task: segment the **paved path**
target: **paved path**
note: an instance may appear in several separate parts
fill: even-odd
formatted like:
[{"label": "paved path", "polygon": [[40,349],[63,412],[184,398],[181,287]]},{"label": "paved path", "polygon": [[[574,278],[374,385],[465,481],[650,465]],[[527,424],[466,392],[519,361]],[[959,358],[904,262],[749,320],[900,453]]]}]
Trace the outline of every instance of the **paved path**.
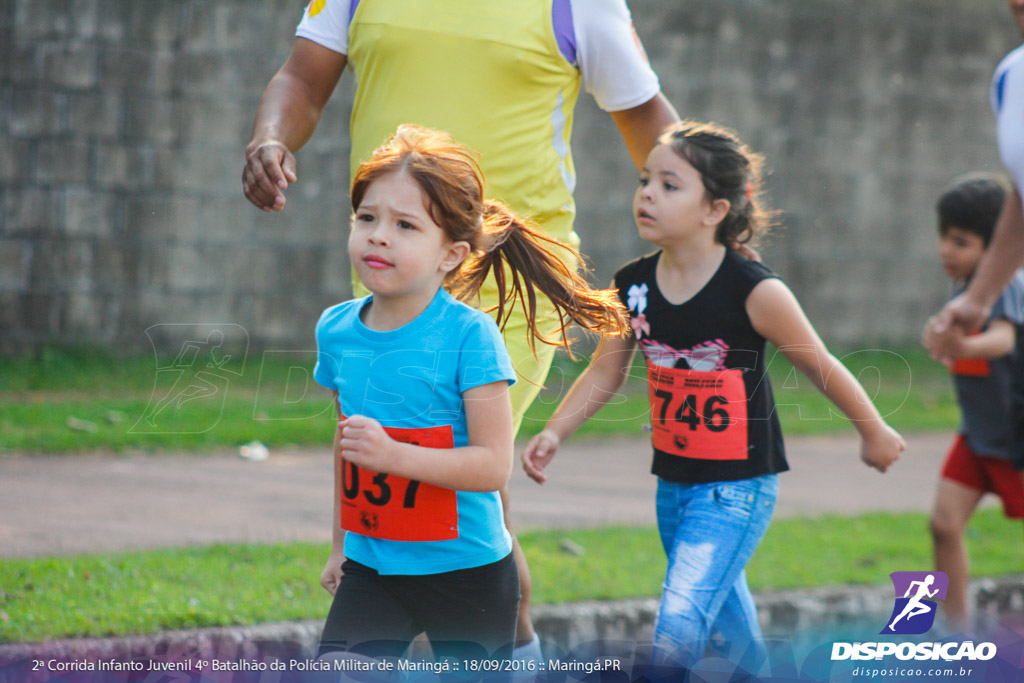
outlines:
[{"label": "paved path", "polygon": [[[0,556],[40,556],[219,542],[328,541],[331,505],[329,448],[273,451],[266,462],[245,461],[232,452],[205,454],[43,456],[0,456]],[[570,440],[549,469],[549,483],[539,487],[517,468],[512,479],[513,520],[518,529],[654,523],[654,478],[649,473],[649,443],[645,439]],[[947,434],[910,435],[908,451],[889,473],[882,475],[860,463],[855,433],[836,437],[789,438],[787,446],[792,471],[782,475],[777,516],[857,513],[872,510],[927,510],[931,503],[938,469],[951,437]]]}]

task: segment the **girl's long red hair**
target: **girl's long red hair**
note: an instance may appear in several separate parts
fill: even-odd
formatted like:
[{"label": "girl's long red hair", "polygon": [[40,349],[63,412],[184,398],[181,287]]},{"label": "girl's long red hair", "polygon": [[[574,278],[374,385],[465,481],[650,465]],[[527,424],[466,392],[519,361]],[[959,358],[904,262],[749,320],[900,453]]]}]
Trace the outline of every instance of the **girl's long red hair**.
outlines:
[{"label": "girl's long red hair", "polygon": [[[372,181],[391,173],[405,171],[417,183],[427,198],[429,215],[451,241],[466,241],[471,247],[470,256],[446,279],[446,287],[460,300],[471,302],[477,297],[488,275],[493,273],[499,292],[498,302],[494,309],[499,327],[504,328],[517,301],[524,307],[531,335],[530,344],[535,349],[535,340],[568,346],[566,327],[573,322],[588,330],[621,335],[628,329],[625,311],[615,291],[592,288],[571,263],[583,263],[576,250],[546,235],[533,223],[518,216],[498,200],[484,200],[484,179],[473,152],[456,142],[446,133],[405,123],[359,167],[353,179],[351,195],[353,210],[358,209]],[[538,293],[548,298],[554,306],[558,322],[558,336],[543,332],[537,319]]]}]

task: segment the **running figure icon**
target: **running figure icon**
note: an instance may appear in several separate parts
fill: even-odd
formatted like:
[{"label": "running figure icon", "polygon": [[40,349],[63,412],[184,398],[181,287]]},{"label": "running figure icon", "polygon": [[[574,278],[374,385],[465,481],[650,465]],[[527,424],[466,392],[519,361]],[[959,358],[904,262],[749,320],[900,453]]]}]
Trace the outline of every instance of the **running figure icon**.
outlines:
[{"label": "running figure icon", "polygon": [[[939,592],[937,587],[934,591],[928,591],[929,587],[933,584],[935,579],[934,575],[930,574],[922,581],[915,581],[911,583],[903,597],[910,598],[902,611],[889,625],[889,630],[895,630],[895,626],[898,621],[904,617],[908,620],[916,616],[930,612],[935,608],[933,606],[922,602],[922,598],[928,597],[929,598],[933,597]],[[917,586],[915,595],[911,598],[911,592],[915,590]]]},{"label": "running figure icon", "polygon": [[937,600],[945,600],[949,582],[947,574],[937,571],[929,572],[895,572],[890,575],[893,581],[896,597],[894,607],[888,624],[881,634],[923,634],[933,626],[937,611]]},{"label": "running figure icon", "polygon": [[[194,323],[182,324],[162,323],[146,329],[156,357],[152,394],[144,411],[128,432],[135,434],[202,433],[214,428],[221,418],[231,382],[243,376],[249,342],[247,330],[237,325]],[[179,348],[173,359],[161,359],[160,350]]]}]

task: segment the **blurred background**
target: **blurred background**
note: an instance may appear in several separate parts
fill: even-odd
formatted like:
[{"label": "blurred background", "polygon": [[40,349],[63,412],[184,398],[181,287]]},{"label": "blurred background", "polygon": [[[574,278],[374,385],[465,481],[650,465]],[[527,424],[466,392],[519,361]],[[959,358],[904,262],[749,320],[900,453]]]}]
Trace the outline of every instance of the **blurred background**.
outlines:
[{"label": "blurred background", "polygon": [[[352,92],[351,74],[346,74],[312,141],[298,155],[298,176],[283,214],[265,215],[248,204],[240,189],[243,152],[261,92],[288,52],[305,3],[290,0],[0,0],[0,353],[21,355],[53,344],[98,346],[119,353],[176,352],[185,337],[207,338],[207,329],[239,330],[238,340],[262,349],[313,350],[312,328],[322,308],[351,296],[344,229],[349,211],[347,122]],[[789,282],[829,345],[914,345],[925,318],[944,301],[950,288],[935,255],[934,201],[951,177],[968,170],[1000,170],[987,91],[998,60],[1020,42],[1003,0],[632,0],[633,18],[667,96],[683,116],[730,125],[769,161],[768,200],[783,222],[763,248],[764,260]],[[629,207],[637,176],[609,117],[582,93],[576,119],[577,227],[599,283],[607,282],[621,262],[650,250],[637,238]]]}]

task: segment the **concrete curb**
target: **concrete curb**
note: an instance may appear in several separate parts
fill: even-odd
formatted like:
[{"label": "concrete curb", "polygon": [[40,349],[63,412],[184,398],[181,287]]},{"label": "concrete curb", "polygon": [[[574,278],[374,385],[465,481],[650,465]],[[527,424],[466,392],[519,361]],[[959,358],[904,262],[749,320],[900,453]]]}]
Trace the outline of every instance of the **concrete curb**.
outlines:
[{"label": "concrete curb", "polygon": [[[89,638],[0,645],[0,663],[46,658],[73,660],[140,660],[215,659],[225,661],[240,659],[306,659],[314,657],[322,624],[320,620],[166,632],[150,635],[99,639]],[[893,609],[892,586],[846,586],[814,589],[780,591],[755,595],[766,638],[782,638],[796,645],[819,645],[827,634],[860,627],[874,634]],[[581,644],[599,641],[650,641],[659,601],[653,599],[538,605],[533,609],[536,628],[547,650],[569,651]],[[1024,574],[996,579],[981,579],[971,582],[970,593],[978,617],[982,620],[1024,615]]]}]

